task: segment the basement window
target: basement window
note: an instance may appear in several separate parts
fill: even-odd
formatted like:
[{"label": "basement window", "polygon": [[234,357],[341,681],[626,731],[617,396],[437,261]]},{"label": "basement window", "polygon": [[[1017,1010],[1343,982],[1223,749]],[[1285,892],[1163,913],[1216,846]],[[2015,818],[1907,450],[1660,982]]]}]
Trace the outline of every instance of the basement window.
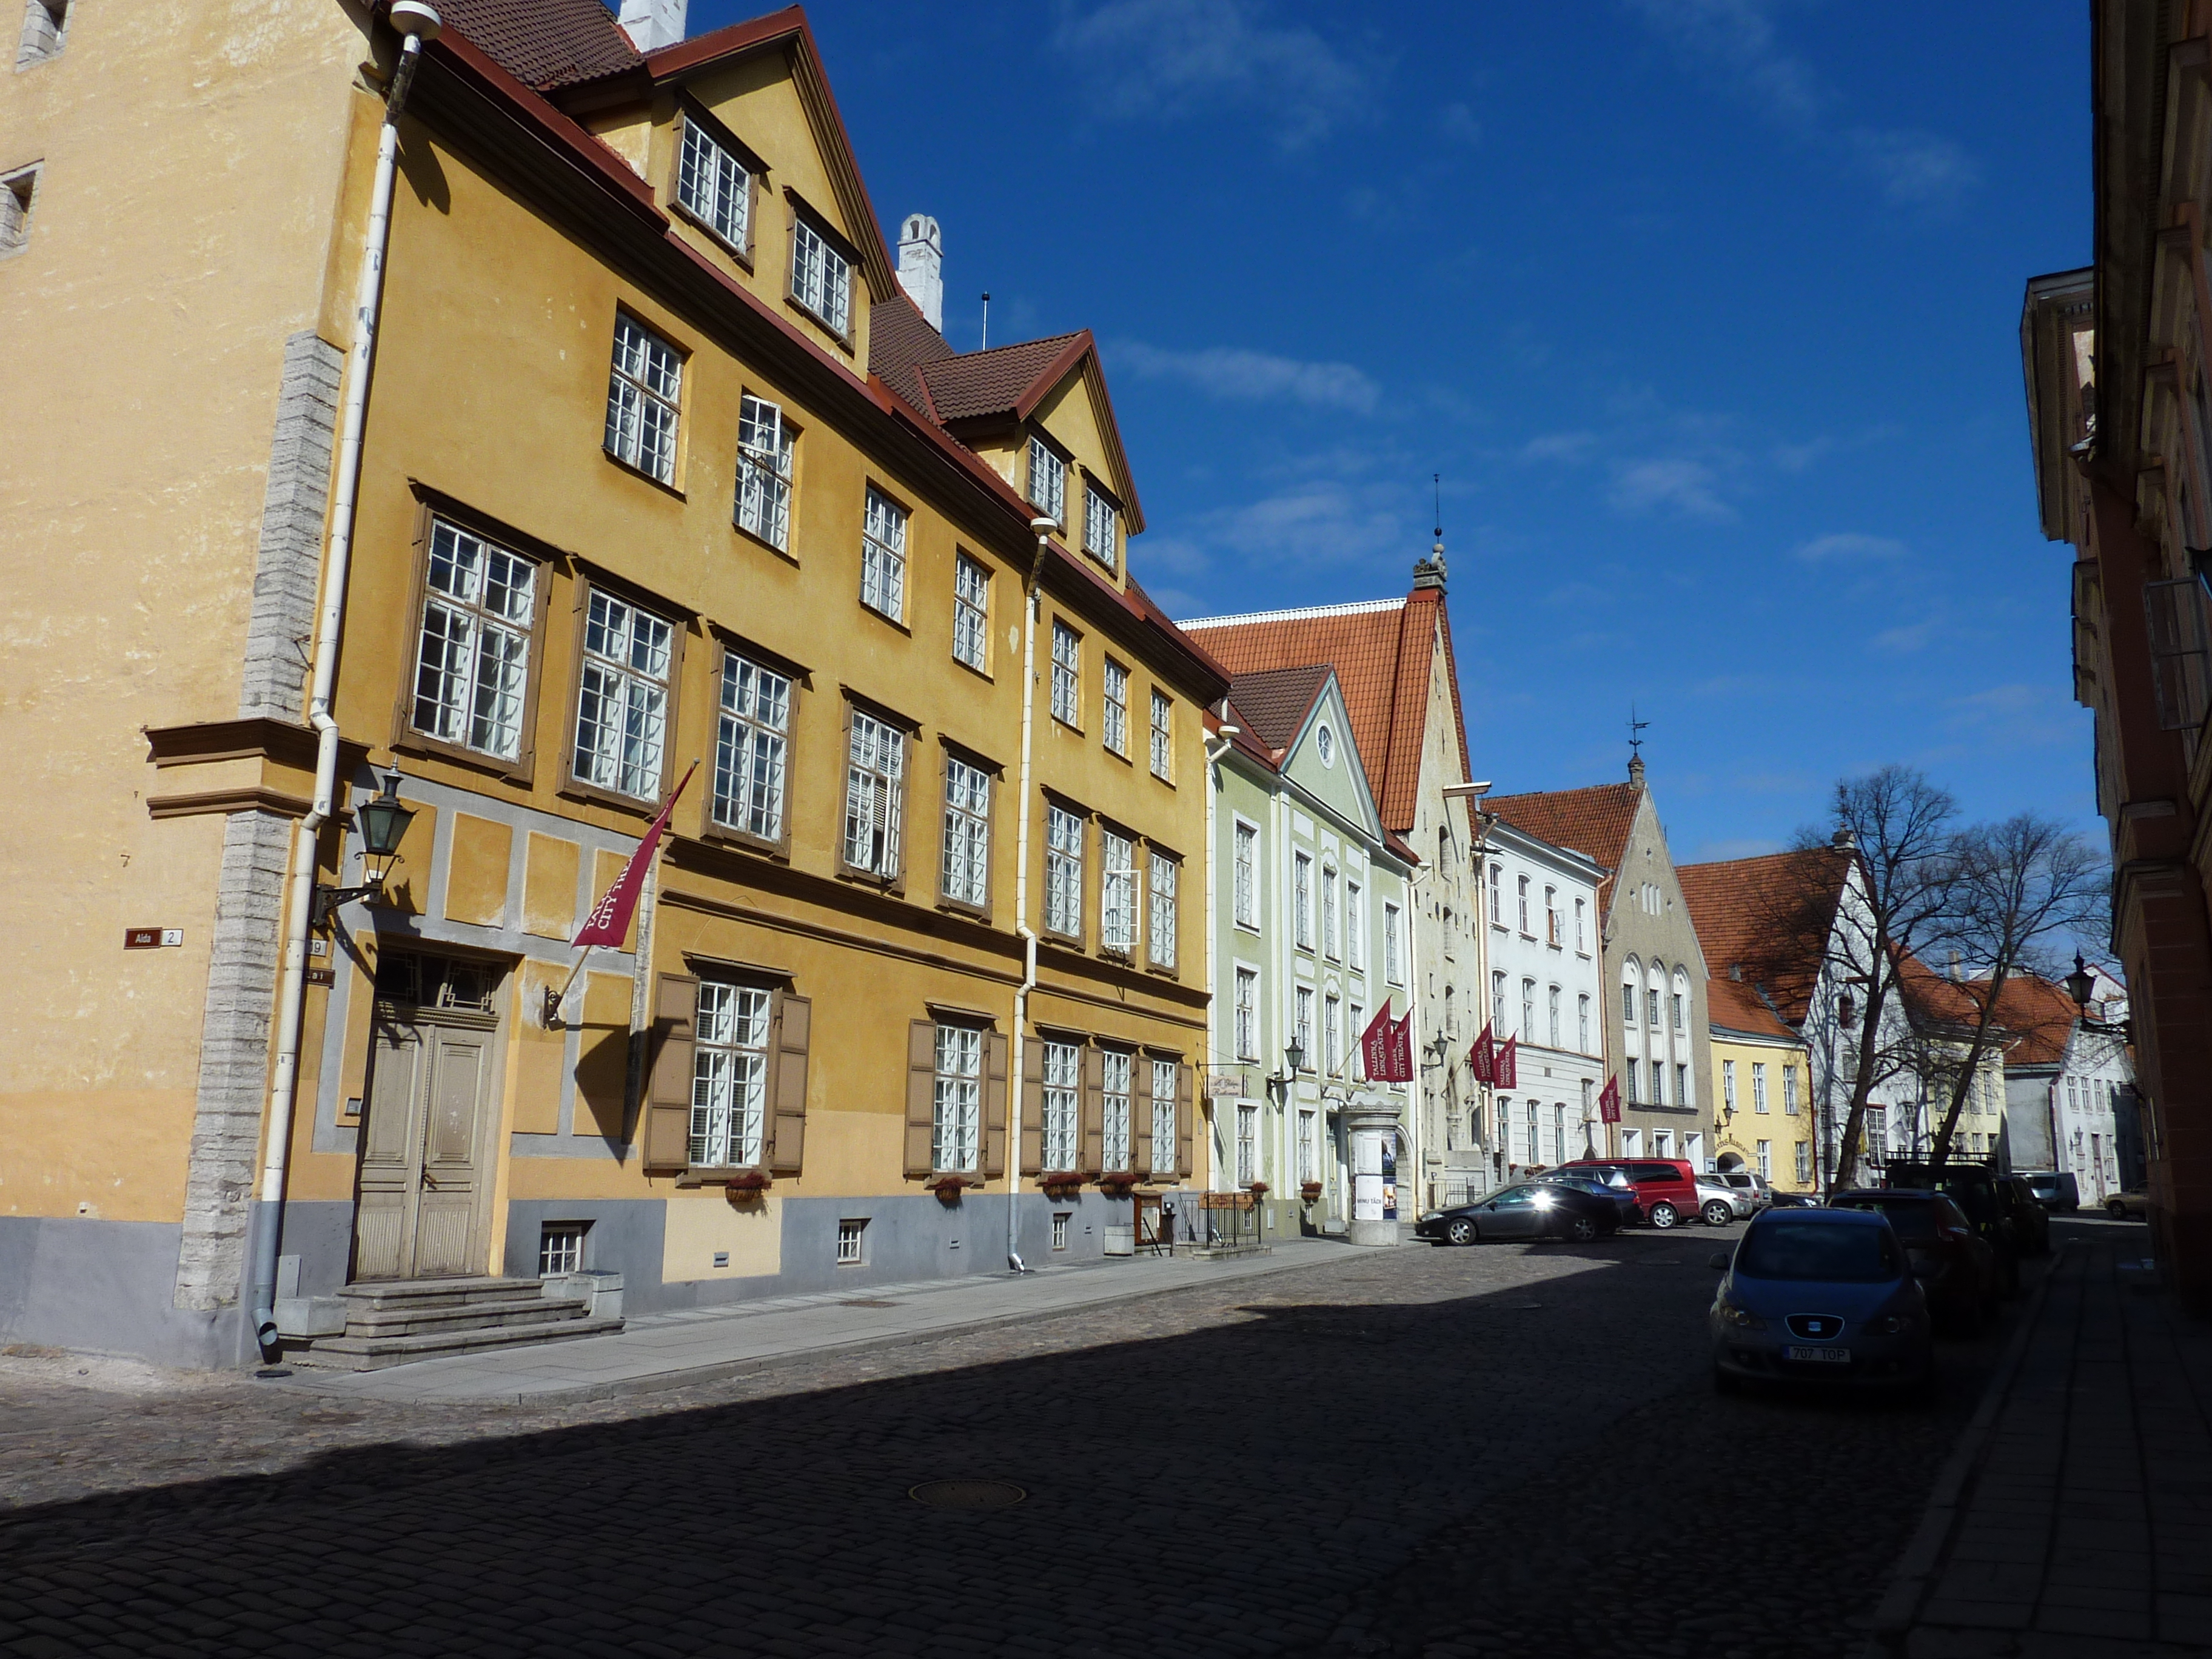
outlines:
[{"label": "basement window", "polygon": [[27,0],[15,66],[18,71],[59,55],[64,45],[71,0]]},{"label": "basement window", "polygon": [[865,1259],[864,1239],[866,1218],[842,1219],[837,1226],[836,1258],[837,1265],[863,1265]]},{"label": "basement window", "polygon": [[1054,1251],[1065,1251],[1068,1246],[1070,1213],[1056,1212],[1051,1217],[1051,1249]]},{"label": "basement window", "polygon": [[0,175],[0,258],[20,251],[27,242],[30,218],[39,167],[34,164]]},{"label": "basement window", "polygon": [[538,1269],[540,1278],[582,1271],[585,1259],[585,1242],[590,1224],[585,1222],[554,1222],[542,1224]]}]

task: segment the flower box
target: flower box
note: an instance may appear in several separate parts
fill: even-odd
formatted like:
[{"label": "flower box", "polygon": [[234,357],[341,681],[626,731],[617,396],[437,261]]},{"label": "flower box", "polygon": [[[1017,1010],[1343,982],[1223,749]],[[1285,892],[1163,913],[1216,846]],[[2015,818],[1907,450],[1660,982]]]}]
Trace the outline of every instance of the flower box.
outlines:
[{"label": "flower box", "polygon": [[772,1178],[764,1172],[749,1171],[730,1177],[725,1183],[726,1199],[732,1204],[741,1204],[761,1198],[772,1185]]},{"label": "flower box", "polygon": [[1303,1201],[1310,1202],[1317,1200],[1322,1194],[1323,1189],[1322,1183],[1316,1182],[1307,1182],[1303,1184],[1300,1190]]},{"label": "flower box", "polygon": [[1247,1189],[1256,1199],[1263,1197],[1270,1189],[1267,1182],[1255,1181],[1248,1184]]},{"label": "flower box", "polygon": [[927,1189],[935,1193],[941,1201],[950,1204],[957,1202],[963,1192],[969,1183],[968,1178],[956,1174],[940,1175],[927,1184]]}]

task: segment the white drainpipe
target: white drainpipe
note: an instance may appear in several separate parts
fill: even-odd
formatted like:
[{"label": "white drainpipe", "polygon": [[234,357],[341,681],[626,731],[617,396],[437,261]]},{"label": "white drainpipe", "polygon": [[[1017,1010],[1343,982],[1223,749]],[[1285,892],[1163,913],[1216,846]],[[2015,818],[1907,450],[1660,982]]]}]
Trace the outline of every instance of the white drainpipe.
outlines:
[{"label": "white drainpipe", "polygon": [[312,809],[297,824],[292,855],[284,958],[278,996],[278,1032],[259,1196],[265,1211],[255,1235],[252,1276],[256,1335],[266,1358],[276,1344],[274,1302],[292,1115],[297,1082],[305,980],[320,829],[335,813],[340,728],[331,713],[344,615],[363,434],[398,158],[397,127],[424,44],[439,33],[441,19],[423,0],[395,0],[388,21],[402,35],[401,56],[387,93],[358,280],[354,326],[342,413],[341,434],[307,720],[317,734],[317,763]]},{"label": "white drainpipe", "polygon": [[1048,535],[1059,526],[1056,520],[1041,517],[1030,520],[1036,535],[1036,551],[1024,592],[1021,732],[1017,793],[1017,933],[1024,945],[1024,976],[1014,995],[1011,1044],[1006,1156],[1008,1267],[1018,1270],[1018,1228],[1027,1000],[1037,983],[1037,935],[1030,923],[1028,904],[1033,726],[1035,700],[1035,647],[1042,568],[1048,553]]}]

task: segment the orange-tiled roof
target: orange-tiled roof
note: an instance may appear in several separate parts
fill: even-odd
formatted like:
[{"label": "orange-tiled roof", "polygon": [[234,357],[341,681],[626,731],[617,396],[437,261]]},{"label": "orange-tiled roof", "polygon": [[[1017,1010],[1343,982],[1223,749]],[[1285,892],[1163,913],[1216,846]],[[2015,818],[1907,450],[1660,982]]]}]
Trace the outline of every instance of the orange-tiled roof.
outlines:
[{"label": "orange-tiled roof", "polygon": [[1796,1041],[1796,1034],[1783,1023],[1752,984],[1725,978],[1708,979],[1709,1022],[1715,1030]]},{"label": "orange-tiled roof", "polygon": [[1762,988],[1790,1024],[1802,1025],[1825,951],[1826,926],[1840,893],[1851,854],[1843,848],[1824,848],[1677,867],[1676,874],[1706,959],[1718,971],[1714,985],[1727,980],[1733,968],[1741,965],[1744,988]]},{"label": "orange-tiled roof", "polygon": [[957,355],[902,289],[870,307],[870,368],[917,412],[926,413],[927,406],[920,372],[927,365],[945,362]]},{"label": "orange-tiled roof", "polygon": [[1643,788],[1638,783],[1626,783],[1483,799],[1481,806],[1517,830],[1547,842],[1582,853],[1605,867],[1607,873],[1598,885],[1596,902],[1601,918],[1607,912],[1615,875],[1623,861]]},{"label": "orange-tiled roof", "polygon": [[645,61],[602,0],[440,0],[441,23],[471,39],[518,80],[541,92],[638,67]]},{"label": "orange-tiled roof", "polygon": [[1243,717],[1243,726],[1271,750],[1279,752],[1288,746],[1325,686],[1332,672],[1327,664],[1263,671],[1234,677],[1228,693],[1232,705]]},{"label": "orange-tiled roof", "polygon": [[2057,1065],[2062,1063],[2075,1024],[2082,1013],[2065,988],[2037,975],[2009,977],[1996,1000],[1996,1021],[2013,1039],[2005,1054],[2008,1065]]},{"label": "orange-tiled roof", "polygon": [[[1407,598],[1191,620],[1181,625],[1235,676],[1325,663],[1334,669],[1344,698],[1353,739],[1375,791],[1377,810],[1386,828],[1401,837],[1413,826],[1430,674],[1436,649],[1443,649],[1456,718],[1460,714],[1458,684],[1443,590],[1417,587]],[[1463,769],[1466,758],[1464,721],[1461,719],[1459,742]]]},{"label": "orange-tiled roof", "polygon": [[1073,364],[1061,360],[1077,356],[1091,343],[1087,331],[1037,339],[975,352],[956,355],[922,365],[921,375],[933,417],[948,423],[987,416],[1012,416],[1027,412],[1022,405],[1048,391]]}]

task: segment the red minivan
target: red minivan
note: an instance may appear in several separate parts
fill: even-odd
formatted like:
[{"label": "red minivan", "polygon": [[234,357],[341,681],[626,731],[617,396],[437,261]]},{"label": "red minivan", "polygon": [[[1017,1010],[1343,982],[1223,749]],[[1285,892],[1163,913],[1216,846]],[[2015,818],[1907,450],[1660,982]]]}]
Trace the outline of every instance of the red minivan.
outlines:
[{"label": "red minivan", "polygon": [[1632,1158],[1576,1160],[1559,1166],[1560,1170],[1587,1173],[1612,1186],[1626,1182],[1634,1194],[1638,1219],[1657,1229],[1668,1229],[1700,1212],[1692,1165],[1683,1159]]}]

